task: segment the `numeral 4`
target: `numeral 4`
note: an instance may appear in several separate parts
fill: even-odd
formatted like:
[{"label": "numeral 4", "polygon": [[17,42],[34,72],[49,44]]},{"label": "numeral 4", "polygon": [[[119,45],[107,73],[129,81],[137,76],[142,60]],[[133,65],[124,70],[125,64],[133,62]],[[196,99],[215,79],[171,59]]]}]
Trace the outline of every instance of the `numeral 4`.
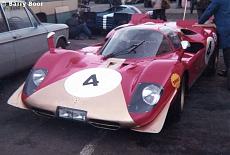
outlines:
[{"label": "numeral 4", "polygon": [[90,76],[83,84],[83,86],[92,84],[94,86],[98,86],[99,81],[97,80],[96,75],[97,74],[94,74]]}]

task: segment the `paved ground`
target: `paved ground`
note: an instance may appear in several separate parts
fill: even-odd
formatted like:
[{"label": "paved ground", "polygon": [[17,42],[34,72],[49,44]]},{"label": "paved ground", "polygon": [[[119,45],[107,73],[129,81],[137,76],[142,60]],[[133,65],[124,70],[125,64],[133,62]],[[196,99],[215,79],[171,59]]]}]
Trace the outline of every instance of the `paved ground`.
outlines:
[{"label": "paved ground", "polygon": [[[54,119],[50,119],[38,116],[29,111],[17,109],[6,104],[9,97],[24,81],[28,71],[24,71],[14,76],[3,79],[0,85],[0,155],[64,155],[73,155],[78,154],[87,155],[96,154],[94,155],[109,154],[130,154],[134,155],[145,154],[175,154],[208,155],[212,154],[223,155],[230,155],[230,149],[230,93],[225,88],[225,79],[217,76],[211,77],[202,76],[192,88],[180,122],[173,124],[165,129],[159,134],[144,134],[126,130],[110,131],[98,129],[85,124],[70,122]],[[75,49],[86,46],[89,44],[98,42],[102,40],[101,36],[100,39],[88,41],[72,41],[71,49]],[[220,67],[222,69],[222,58]],[[179,15],[174,18],[178,18]]]}]

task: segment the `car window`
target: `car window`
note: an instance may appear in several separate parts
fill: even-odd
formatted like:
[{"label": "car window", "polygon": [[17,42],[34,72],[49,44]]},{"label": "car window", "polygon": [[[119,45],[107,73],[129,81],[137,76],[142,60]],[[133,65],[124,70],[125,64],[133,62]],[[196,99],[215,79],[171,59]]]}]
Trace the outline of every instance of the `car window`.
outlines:
[{"label": "car window", "polygon": [[109,9],[103,12],[107,13],[113,13],[115,11],[115,7],[113,7]]},{"label": "car window", "polygon": [[7,25],[5,20],[3,16],[3,14],[1,8],[0,9],[0,33],[8,31]]},{"label": "car window", "polygon": [[169,34],[167,35],[169,39],[172,43],[175,49],[181,48],[181,41],[179,37],[176,33],[172,32],[171,33],[167,33]]},{"label": "car window", "polygon": [[131,7],[130,10],[130,12],[134,14],[134,13],[138,13],[138,11]]},{"label": "car window", "polygon": [[39,24],[35,17],[34,16],[29,9],[25,8],[31,21],[35,27],[35,23],[37,26]]},{"label": "car window", "polygon": [[30,27],[32,27],[32,25],[28,16],[26,12],[24,7],[16,6],[9,6],[8,4],[4,4],[3,7],[3,8],[5,12],[5,14],[9,24],[10,30],[14,30]]},{"label": "car window", "polygon": [[124,12],[122,11],[127,8],[124,7],[116,7],[115,10],[115,12]]},{"label": "car window", "polygon": [[[100,52],[105,56],[113,54],[117,55],[113,57],[120,58],[143,58],[148,57],[155,56],[160,46],[163,39],[163,34],[157,31],[149,29],[137,28],[128,27],[116,31],[115,33],[110,40],[109,39],[102,51]],[[131,50],[134,46],[136,49],[132,50]],[[135,47],[137,45],[139,47]]]},{"label": "car window", "polygon": [[119,7],[118,9],[117,7],[116,13],[127,13],[131,14],[135,13],[132,9],[125,7]]},{"label": "car window", "polygon": [[172,51],[171,50],[171,49],[168,41],[166,37],[164,37],[162,42],[161,43],[161,44],[157,53],[157,55],[164,54]]}]

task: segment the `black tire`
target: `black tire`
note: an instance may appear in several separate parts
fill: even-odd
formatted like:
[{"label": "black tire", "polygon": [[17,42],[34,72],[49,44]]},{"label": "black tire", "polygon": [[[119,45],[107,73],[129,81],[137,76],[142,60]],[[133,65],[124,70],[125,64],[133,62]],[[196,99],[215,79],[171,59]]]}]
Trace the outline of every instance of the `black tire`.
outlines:
[{"label": "black tire", "polygon": [[57,43],[56,46],[56,48],[59,48],[66,49],[67,45],[66,41],[62,38],[60,38]]},{"label": "black tire", "polygon": [[205,71],[205,75],[208,76],[213,76],[217,73],[216,72],[218,66],[219,56],[219,48],[216,48],[213,54],[210,59],[207,67]]},{"label": "black tire", "polygon": [[181,81],[180,87],[177,93],[177,95],[174,101],[171,105],[169,111],[168,119],[174,121],[179,121],[181,117],[181,113],[183,112],[185,102],[186,88],[186,79],[184,76]]}]

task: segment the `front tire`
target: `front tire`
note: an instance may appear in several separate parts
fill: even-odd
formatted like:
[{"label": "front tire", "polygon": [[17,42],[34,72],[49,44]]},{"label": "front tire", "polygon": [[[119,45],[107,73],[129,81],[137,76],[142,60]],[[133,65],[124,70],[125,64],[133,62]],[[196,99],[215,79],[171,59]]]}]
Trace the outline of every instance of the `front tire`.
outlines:
[{"label": "front tire", "polygon": [[210,59],[207,67],[205,71],[205,75],[210,76],[214,76],[216,74],[217,66],[218,68],[219,53],[219,48],[216,48],[213,54]]},{"label": "front tire", "polygon": [[180,87],[178,90],[178,92],[176,98],[172,104],[170,108],[171,118],[176,121],[179,121],[181,117],[181,114],[183,111],[185,103],[186,87],[186,78],[184,77],[183,76]]},{"label": "front tire", "polygon": [[57,43],[56,46],[56,48],[59,48],[66,49],[67,45],[66,41],[62,38],[60,38]]}]

